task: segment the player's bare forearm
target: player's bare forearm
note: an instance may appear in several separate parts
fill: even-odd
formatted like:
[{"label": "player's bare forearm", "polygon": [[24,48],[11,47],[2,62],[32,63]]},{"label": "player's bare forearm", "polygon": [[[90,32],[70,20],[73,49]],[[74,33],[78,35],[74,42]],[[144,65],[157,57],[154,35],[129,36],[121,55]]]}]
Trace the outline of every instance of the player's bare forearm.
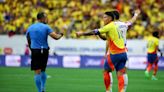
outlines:
[{"label": "player's bare forearm", "polygon": [[88,31],[86,32],[78,32],[76,33],[78,37],[79,36],[87,36],[94,35],[94,32],[92,31]]},{"label": "player's bare forearm", "polygon": [[98,30],[99,29],[96,29],[92,31],[82,32],[76,32],[76,36],[78,37],[82,36],[86,36],[95,35],[99,35],[100,34]]},{"label": "player's bare forearm", "polygon": [[133,23],[135,22],[137,18],[141,11],[138,9],[134,11],[136,12],[135,13],[133,17],[131,17],[133,18],[128,21],[128,22]]}]

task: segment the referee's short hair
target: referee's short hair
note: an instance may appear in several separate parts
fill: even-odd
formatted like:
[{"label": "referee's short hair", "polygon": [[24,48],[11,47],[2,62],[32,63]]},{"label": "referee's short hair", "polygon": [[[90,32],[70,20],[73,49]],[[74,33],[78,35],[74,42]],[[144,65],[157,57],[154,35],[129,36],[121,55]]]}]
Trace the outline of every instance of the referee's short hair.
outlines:
[{"label": "referee's short hair", "polygon": [[109,11],[105,12],[105,14],[111,17],[113,22],[114,18],[114,14],[111,12],[107,12]]},{"label": "referee's short hair", "polygon": [[39,12],[37,15],[37,19],[41,19],[46,17],[46,14],[43,12]]}]

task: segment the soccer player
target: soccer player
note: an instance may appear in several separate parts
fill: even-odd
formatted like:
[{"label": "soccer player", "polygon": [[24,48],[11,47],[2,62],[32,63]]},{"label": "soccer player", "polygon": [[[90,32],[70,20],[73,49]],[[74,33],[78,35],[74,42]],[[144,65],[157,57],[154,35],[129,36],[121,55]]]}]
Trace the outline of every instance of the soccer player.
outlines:
[{"label": "soccer player", "polygon": [[[116,10],[111,12],[114,14],[114,18],[115,20],[114,22],[117,26],[118,24],[118,29],[120,30],[122,34],[120,35],[123,37],[125,44],[126,47],[126,34],[129,26],[133,24],[136,20],[139,14],[140,14],[140,10],[138,8],[135,12],[134,16],[132,17],[133,18],[128,21],[124,22],[119,21],[119,16],[120,16],[118,11]],[[110,84],[110,88],[111,86],[110,91],[111,92],[112,92],[112,84],[113,82],[112,75],[111,71],[107,71],[109,72],[109,74],[108,78],[109,76],[108,80],[110,78],[109,82]],[[99,37],[104,40],[106,40],[106,37],[103,35],[99,34]],[[124,77],[126,78],[127,82],[126,81],[124,85],[127,85],[128,85],[128,75],[127,77],[126,73]],[[109,46],[108,45],[108,40],[106,43],[106,49],[107,51]],[[126,90],[126,86],[125,86],[125,90]]]},{"label": "soccer player", "polygon": [[125,64],[127,60],[126,47],[125,49],[124,40],[122,36],[121,37],[121,32],[122,31],[118,30],[118,26],[116,25],[115,24],[113,20],[114,20],[114,16],[112,12],[105,12],[104,16],[103,14],[103,19],[105,26],[99,29],[96,29],[92,31],[86,32],[77,32],[76,35],[79,36],[84,36],[95,35],[104,34],[105,32],[107,40],[109,45],[108,45],[109,50],[107,51],[107,55],[106,60],[104,64],[104,81],[106,88],[106,92],[110,92],[110,78],[108,70],[109,71],[114,71],[112,70],[116,69],[118,82],[118,86],[119,92],[123,92],[125,91],[124,86],[125,88],[124,82],[126,82],[126,78],[124,76],[126,73]]},{"label": "soccer player", "polygon": [[31,25],[27,30],[26,35],[28,43],[30,49],[32,54],[31,57],[32,61],[31,59],[31,70],[33,70],[35,74],[34,78],[36,86],[38,90],[38,92],[45,92],[45,85],[47,76],[45,72],[46,70],[47,63],[49,52],[49,47],[47,41],[48,36],[49,34],[52,38],[57,40],[61,38],[63,35],[62,33],[58,34],[53,31],[49,26],[47,23],[47,21],[46,14],[44,12],[40,12],[37,14],[37,18],[38,22]]},{"label": "soccer player", "polygon": [[157,52],[158,50],[161,54],[162,57],[162,53],[158,47],[159,45],[159,38],[158,33],[156,30],[155,33],[154,31],[152,35],[154,36],[148,38],[147,51],[148,54],[147,55],[148,65],[145,72],[145,75],[148,79],[149,77],[149,73],[153,65],[154,65],[154,71],[152,76],[152,80],[157,80],[156,76],[158,69],[158,59]]}]

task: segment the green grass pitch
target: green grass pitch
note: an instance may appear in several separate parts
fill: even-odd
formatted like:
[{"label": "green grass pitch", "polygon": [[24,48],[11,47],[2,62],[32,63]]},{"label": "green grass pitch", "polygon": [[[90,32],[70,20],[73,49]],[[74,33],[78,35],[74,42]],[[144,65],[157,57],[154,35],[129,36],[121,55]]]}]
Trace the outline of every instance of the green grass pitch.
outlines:
[{"label": "green grass pitch", "polygon": [[[47,68],[47,74],[52,77],[47,79],[46,90],[46,92],[105,92],[105,88],[103,82],[103,74],[102,69],[76,69],[58,68]],[[36,88],[34,84],[33,77],[34,74],[31,70],[30,72],[30,68],[20,68],[4,67],[0,67],[0,92],[37,92]],[[145,78],[144,73],[144,71],[140,70],[128,70],[129,84],[127,90],[127,92],[164,92],[164,71],[158,71],[158,79],[160,80],[154,81],[150,80]],[[118,92],[117,85],[116,73],[114,71],[113,73],[114,82],[113,85],[113,92]]]}]

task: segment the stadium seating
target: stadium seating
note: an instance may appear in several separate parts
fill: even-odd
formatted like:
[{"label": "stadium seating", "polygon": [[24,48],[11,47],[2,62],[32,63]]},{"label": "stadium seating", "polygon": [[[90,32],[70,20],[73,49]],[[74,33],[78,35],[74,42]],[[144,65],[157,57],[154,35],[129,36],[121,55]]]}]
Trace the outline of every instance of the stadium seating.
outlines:
[{"label": "stadium seating", "polygon": [[[12,31],[16,34],[25,34],[26,30],[27,30],[28,26],[36,21],[36,16],[37,12],[41,11],[45,11],[47,13],[50,26],[54,29],[59,32],[63,32],[66,38],[75,38],[75,34],[73,34],[77,31],[85,31],[94,29],[103,26],[103,22],[101,17],[104,11],[115,9],[119,10],[121,14],[121,19],[119,20],[126,21],[129,19],[133,16],[133,10],[137,7],[141,9],[141,15],[138,20],[134,23],[136,24],[130,28],[127,35],[128,39],[145,39],[154,31],[159,31],[160,33],[160,39],[164,39],[164,12],[162,12],[164,9],[164,2],[161,0],[1,0],[0,3],[0,34],[7,34]],[[97,39],[97,37],[92,35],[91,39]],[[81,39],[85,38],[87,37],[81,37]]]}]

